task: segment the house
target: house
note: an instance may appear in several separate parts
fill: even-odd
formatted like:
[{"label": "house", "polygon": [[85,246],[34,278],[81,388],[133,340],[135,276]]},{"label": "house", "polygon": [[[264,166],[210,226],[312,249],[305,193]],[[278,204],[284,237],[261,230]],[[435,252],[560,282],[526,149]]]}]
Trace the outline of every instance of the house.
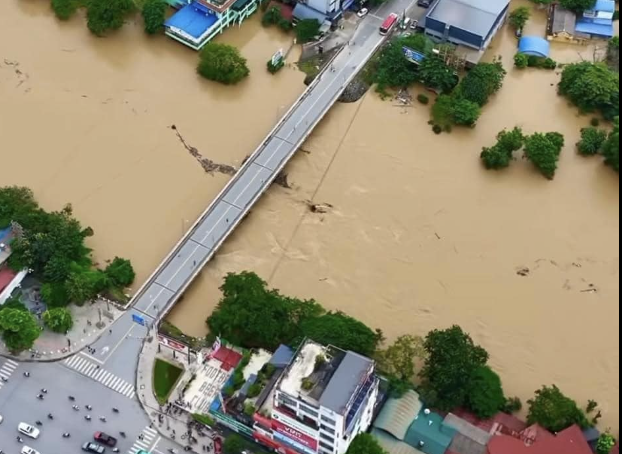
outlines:
[{"label": "house", "polygon": [[373,434],[384,449],[391,454],[445,454],[457,433],[455,429],[445,423],[442,416],[423,407],[418,394],[412,390],[399,399],[390,398],[381,411],[374,424]]},{"label": "house", "polygon": [[[592,454],[592,451],[585,439],[580,428],[575,425],[555,435],[549,433],[540,428],[535,428],[536,439],[529,444],[523,440],[510,436],[504,435],[494,436],[489,442],[487,450],[487,454]],[[531,436],[527,438],[531,441]]]},{"label": "house", "polygon": [[12,294],[15,289],[20,287],[22,282],[28,273],[27,269],[17,272],[14,271],[5,265],[0,265],[0,305],[4,304],[6,301]]},{"label": "house", "polygon": [[576,26],[577,18],[576,13],[565,8],[554,2],[549,9],[549,15],[547,27],[547,38],[550,40],[554,40],[564,42],[571,42],[575,40],[576,36]]},{"label": "house", "polygon": [[481,51],[486,49],[500,28],[504,23],[508,15],[510,0],[437,0],[429,9],[425,17],[425,33],[433,38],[444,42],[448,42]]},{"label": "house", "polygon": [[593,9],[584,11],[580,18],[576,22],[576,32],[587,35],[593,39],[611,39],[614,35],[613,19],[616,7],[614,0],[597,0]]}]

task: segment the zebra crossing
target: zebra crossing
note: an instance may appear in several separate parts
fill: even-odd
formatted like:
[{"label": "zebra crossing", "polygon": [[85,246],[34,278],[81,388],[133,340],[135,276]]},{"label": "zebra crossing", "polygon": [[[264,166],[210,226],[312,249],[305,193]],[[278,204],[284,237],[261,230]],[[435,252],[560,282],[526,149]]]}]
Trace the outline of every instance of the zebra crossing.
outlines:
[{"label": "zebra crossing", "polygon": [[99,367],[100,366],[79,355],[76,355],[63,361],[64,365],[80,373],[129,398],[133,398],[136,394],[134,385]]},{"label": "zebra crossing", "polygon": [[8,380],[17,368],[19,364],[13,360],[7,359],[0,368],[0,390],[4,385],[6,380]]},{"label": "zebra crossing", "polygon": [[152,445],[154,440],[158,434],[157,431],[147,426],[142,432],[132,447],[128,452],[128,454],[136,454],[141,451],[148,452]]}]

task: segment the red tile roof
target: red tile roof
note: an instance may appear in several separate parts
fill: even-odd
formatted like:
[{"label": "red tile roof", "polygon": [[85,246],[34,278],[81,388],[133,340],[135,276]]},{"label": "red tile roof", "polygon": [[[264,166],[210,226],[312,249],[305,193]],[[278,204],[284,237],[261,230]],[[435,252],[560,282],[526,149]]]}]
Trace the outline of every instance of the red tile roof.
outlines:
[{"label": "red tile roof", "polygon": [[237,367],[237,366],[241,360],[243,355],[239,353],[224,346],[222,346],[213,356],[213,358],[223,363],[222,368],[227,371],[231,370]]},{"label": "red tile roof", "polygon": [[497,414],[491,419],[483,420],[477,418],[474,414],[463,409],[460,409],[452,412],[456,415],[488,433],[495,434],[502,434],[518,436],[518,434],[528,427],[525,422],[512,415],[501,412]]},{"label": "red tile roof", "polygon": [[591,450],[584,438],[581,429],[577,426],[573,426],[561,432],[556,436],[545,436],[540,432],[538,432],[539,439],[529,447],[523,441],[509,436],[503,435],[497,436],[492,438],[488,446],[488,454],[592,454]]},{"label": "red tile roof", "polygon": [[3,267],[5,268],[0,269],[0,292],[2,292],[13,280],[17,274],[14,271],[7,267]]}]

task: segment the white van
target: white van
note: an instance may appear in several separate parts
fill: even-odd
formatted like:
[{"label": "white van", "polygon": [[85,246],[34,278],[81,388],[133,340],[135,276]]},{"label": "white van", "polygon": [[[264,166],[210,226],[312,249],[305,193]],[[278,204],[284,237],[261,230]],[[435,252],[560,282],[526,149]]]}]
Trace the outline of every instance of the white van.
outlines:
[{"label": "white van", "polygon": [[409,17],[405,17],[400,26],[402,30],[407,30],[409,26],[410,22],[411,24],[411,20]]}]

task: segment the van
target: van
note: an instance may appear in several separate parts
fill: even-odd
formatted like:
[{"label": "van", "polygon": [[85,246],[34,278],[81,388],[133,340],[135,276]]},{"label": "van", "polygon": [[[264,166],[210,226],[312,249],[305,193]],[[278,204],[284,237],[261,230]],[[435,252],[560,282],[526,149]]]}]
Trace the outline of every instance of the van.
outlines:
[{"label": "van", "polygon": [[412,20],[408,17],[405,17],[401,24],[401,29],[403,30],[407,30],[411,21]]}]

